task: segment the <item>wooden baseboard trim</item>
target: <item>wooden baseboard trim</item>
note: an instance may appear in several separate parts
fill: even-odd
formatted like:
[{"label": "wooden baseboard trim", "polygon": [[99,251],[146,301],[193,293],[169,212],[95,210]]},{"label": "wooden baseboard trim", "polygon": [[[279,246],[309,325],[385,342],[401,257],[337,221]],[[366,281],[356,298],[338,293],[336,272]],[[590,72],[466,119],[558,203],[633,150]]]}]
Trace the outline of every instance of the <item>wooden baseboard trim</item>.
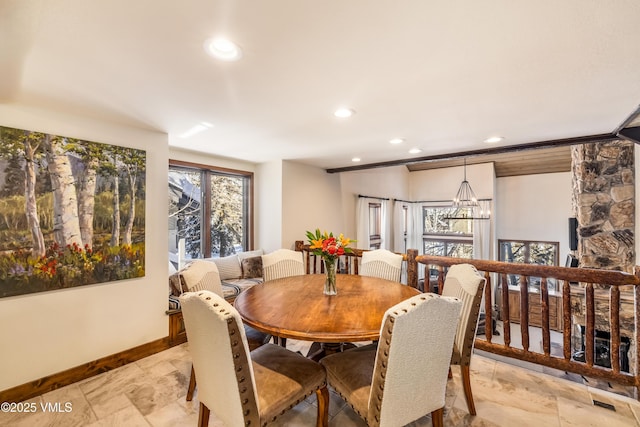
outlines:
[{"label": "wooden baseboard trim", "polygon": [[118,353],[113,354],[97,360],[20,385],[0,392],[0,402],[19,402],[68,385],[93,376],[122,366],[167,349],[171,347],[169,338],[165,337]]}]

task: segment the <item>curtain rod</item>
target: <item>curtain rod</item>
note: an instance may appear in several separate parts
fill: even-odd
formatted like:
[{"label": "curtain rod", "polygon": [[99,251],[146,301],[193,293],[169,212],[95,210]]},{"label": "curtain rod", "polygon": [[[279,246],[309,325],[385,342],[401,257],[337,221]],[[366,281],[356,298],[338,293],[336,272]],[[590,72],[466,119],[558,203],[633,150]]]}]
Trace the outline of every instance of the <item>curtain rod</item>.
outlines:
[{"label": "curtain rod", "polygon": [[[393,199],[393,201],[397,201],[407,203],[437,203],[452,202],[452,200],[432,200],[414,201],[410,201],[399,199]],[[485,198],[481,199],[476,199],[479,201],[492,201],[492,199],[490,198]]]},{"label": "curtain rod", "polygon": [[358,197],[361,198],[369,198],[381,200],[391,200],[388,198],[378,197],[374,196],[370,196],[358,194]]}]

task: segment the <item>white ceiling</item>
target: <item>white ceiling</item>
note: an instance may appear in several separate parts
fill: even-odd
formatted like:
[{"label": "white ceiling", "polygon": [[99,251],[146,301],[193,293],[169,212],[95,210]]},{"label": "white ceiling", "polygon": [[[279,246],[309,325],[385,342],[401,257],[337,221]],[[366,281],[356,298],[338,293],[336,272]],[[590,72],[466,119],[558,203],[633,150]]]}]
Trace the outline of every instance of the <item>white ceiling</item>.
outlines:
[{"label": "white ceiling", "polygon": [[[0,101],[69,112],[168,133],[170,145],[253,162],[290,159],[325,168],[351,166],[354,155],[369,163],[496,147],[481,142],[492,134],[506,137],[503,146],[612,132],[640,102],[640,2],[633,0],[545,0],[529,1],[377,0],[0,0]],[[220,62],[204,54],[203,43],[208,37],[225,35],[243,47],[243,58],[237,62]],[[187,140],[177,137],[201,121],[213,122],[214,127]],[[356,110],[356,115],[349,120],[333,118],[332,111],[343,104]],[[399,146],[387,143],[393,136],[407,139]],[[413,146],[424,150],[415,156],[407,153]]]}]

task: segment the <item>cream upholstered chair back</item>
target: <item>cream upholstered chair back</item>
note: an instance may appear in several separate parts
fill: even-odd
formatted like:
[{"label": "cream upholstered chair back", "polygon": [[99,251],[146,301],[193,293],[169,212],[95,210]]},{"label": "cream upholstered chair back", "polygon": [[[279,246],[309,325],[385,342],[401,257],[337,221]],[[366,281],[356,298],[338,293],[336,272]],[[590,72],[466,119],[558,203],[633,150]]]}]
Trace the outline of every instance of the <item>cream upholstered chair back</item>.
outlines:
[{"label": "cream upholstered chair back", "polygon": [[210,291],[186,292],[180,297],[191,354],[198,382],[198,398],[200,402],[199,427],[206,427],[209,423],[209,416],[211,409],[225,426],[264,426],[315,392],[317,399],[317,427],[328,427],[329,393],[326,382],[326,372],[321,365],[299,354],[273,344],[265,344],[250,352],[243,323],[237,311],[221,297]]},{"label": "cream upholstered chair back", "polygon": [[422,294],[411,298],[389,309],[384,316],[371,385],[367,418],[368,425],[392,426],[405,425],[429,413],[444,407],[448,370],[457,322],[462,304],[457,298],[441,297],[435,294]]},{"label": "cream upholstered chair back", "polygon": [[458,325],[452,360],[452,364],[469,365],[473,348],[484,287],[486,280],[476,269],[475,267],[469,264],[458,264],[450,267],[447,273],[443,287],[442,295],[456,297],[463,301],[463,307]]},{"label": "cream upholstered chair back", "polygon": [[179,271],[181,281],[186,288],[184,291],[191,292],[204,290],[208,290],[222,296],[223,292],[221,281],[218,269],[215,263],[202,260],[195,260]]},{"label": "cream upholstered chair back", "polygon": [[470,415],[476,415],[476,411],[472,392],[470,376],[470,361],[472,357],[481,303],[486,280],[471,264],[458,264],[450,267],[445,278],[442,295],[459,297],[463,302],[463,309],[458,324],[455,343],[451,358],[451,365],[460,365],[464,393]]},{"label": "cream upholstered chair back", "polygon": [[280,249],[262,256],[264,282],[285,277],[305,274],[304,262],[302,252],[285,249]]},{"label": "cream upholstered chair back", "polygon": [[[185,293],[180,297],[189,343],[189,348],[198,380],[198,399],[228,426],[240,426],[251,420],[251,424],[259,427],[260,423],[253,368],[250,359],[248,346],[242,321],[236,310],[221,297],[211,291],[203,291],[192,293]],[[242,371],[242,375],[235,374]]]},{"label": "cream upholstered chair back", "polygon": [[[185,286],[187,292],[194,292],[206,290],[214,293],[219,296],[224,298],[224,295],[218,268],[214,262],[202,260],[194,260],[180,271],[181,281]],[[246,325],[243,325],[249,349],[254,349],[266,343],[270,340],[271,336],[262,332],[256,330]],[[196,385],[195,370],[192,368],[186,399],[188,401],[192,400]]]},{"label": "cream upholstered chair back", "polygon": [[396,282],[400,282],[401,278],[402,266],[403,259],[402,255],[397,254],[385,249],[378,249],[370,251],[363,251],[362,256],[360,275],[365,276],[376,277]]}]

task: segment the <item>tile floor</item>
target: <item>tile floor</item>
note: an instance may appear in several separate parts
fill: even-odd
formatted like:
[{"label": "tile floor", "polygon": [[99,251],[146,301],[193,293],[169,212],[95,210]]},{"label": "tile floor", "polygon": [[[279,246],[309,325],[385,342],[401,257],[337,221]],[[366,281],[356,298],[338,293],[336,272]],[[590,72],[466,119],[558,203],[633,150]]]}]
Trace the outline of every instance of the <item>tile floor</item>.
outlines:
[{"label": "tile floor", "polygon": [[[196,426],[198,417],[197,392],[193,402],[186,402],[185,397],[191,364],[187,343],[128,365],[39,396],[26,402],[35,404],[38,412],[27,414],[0,413],[0,426],[22,427],[87,426]],[[449,381],[446,399],[445,426],[582,426],[640,426],[640,403],[627,397],[495,360],[477,353],[472,360],[472,384],[478,416],[473,417],[468,414],[457,367],[453,367],[453,379]],[[315,397],[310,397],[277,420],[273,426],[314,426],[316,417]],[[365,426],[364,422],[335,394],[331,392],[330,415],[330,426],[343,427]],[[304,343],[289,340],[288,348],[304,351]],[[414,426],[431,426],[430,416],[410,424]],[[615,410],[604,409],[593,404],[593,400],[613,405]],[[210,426],[223,426],[212,412]],[[55,410],[43,411],[41,405],[49,405]],[[55,411],[56,402],[61,410]]]}]

